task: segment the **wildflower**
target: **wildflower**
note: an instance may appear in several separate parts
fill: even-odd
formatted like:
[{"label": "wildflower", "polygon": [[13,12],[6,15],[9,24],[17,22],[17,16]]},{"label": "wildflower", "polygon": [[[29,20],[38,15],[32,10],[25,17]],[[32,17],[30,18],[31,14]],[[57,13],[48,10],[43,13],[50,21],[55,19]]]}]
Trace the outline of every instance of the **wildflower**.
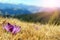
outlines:
[{"label": "wildflower", "polygon": [[20,31],[20,27],[15,25],[10,25],[12,24],[8,23],[6,25],[5,24],[3,28],[7,31],[13,33],[11,34],[15,34],[19,32]]}]

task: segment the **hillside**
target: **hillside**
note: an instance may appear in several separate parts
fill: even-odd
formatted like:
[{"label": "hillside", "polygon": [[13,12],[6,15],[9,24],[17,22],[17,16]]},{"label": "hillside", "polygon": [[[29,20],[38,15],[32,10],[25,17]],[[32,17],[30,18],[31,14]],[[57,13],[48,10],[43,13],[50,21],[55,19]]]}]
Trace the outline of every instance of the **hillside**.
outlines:
[{"label": "hillside", "polygon": [[32,22],[39,22],[43,24],[45,24],[51,21],[53,22],[51,23],[60,24],[60,12],[59,11],[57,12],[53,11],[55,12],[41,12],[33,14],[30,14],[18,15],[14,17],[17,18],[23,21]]},{"label": "hillside", "polygon": [[[22,4],[14,5],[16,4],[8,4],[0,3],[0,16],[6,17],[10,18],[8,17],[16,18],[22,21],[33,22],[38,22],[42,24],[51,23],[60,24],[60,20],[59,22],[60,18],[60,8],[46,8],[34,6]],[[53,18],[53,16],[54,16],[54,17]],[[51,21],[51,22],[50,23],[50,21]]]},{"label": "hillside", "polygon": [[[59,32],[60,28],[60,24],[59,26],[55,25],[51,25],[47,24],[46,25],[42,25],[38,23],[32,23],[20,21],[16,19],[10,18],[6,18],[0,17],[0,40],[60,40],[60,30]],[[21,26],[21,31],[15,35],[13,35],[10,33],[4,30],[2,26],[4,24],[2,24],[4,20],[5,22],[5,20],[10,23],[13,24],[15,24]]]},{"label": "hillside", "polygon": [[8,4],[10,3],[6,4],[8,3],[3,4],[5,3],[0,3],[0,12],[3,14],[0,14],[1,15],[7,15],[5,14],[12,15],[16,15],[25,14],[29,14],[33,13],[40,12],[40,7],[30,5],[20,4]]}]

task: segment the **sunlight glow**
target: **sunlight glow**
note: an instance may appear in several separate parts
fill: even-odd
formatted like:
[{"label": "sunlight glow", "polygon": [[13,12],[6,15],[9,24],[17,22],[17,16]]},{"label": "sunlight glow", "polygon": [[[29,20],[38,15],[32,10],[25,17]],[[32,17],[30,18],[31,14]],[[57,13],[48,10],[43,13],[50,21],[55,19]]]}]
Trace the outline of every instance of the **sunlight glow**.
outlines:
[{"label": "sunlight glow", "polygon": [[50,7],[51,8],[56,7],[60,7],[59,2],[59,0],[43,0],[42,8],[43,7]]},{"label": "sunlight glow", "polygon": [[23,4],[36,6],[43,7],[53,8],[54,7],[60,7],[60,0],[0,0],[0,3],[5,3],[18,4]]}]

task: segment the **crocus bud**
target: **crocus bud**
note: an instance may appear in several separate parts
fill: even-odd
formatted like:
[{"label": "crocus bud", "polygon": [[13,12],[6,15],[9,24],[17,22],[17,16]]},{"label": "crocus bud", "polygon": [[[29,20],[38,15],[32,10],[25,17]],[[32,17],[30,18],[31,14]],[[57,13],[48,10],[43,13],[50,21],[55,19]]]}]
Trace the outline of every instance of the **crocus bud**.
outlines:
[{"label": "crocus bud", "polygon": [[13,34],[19,33],[18,32],[22,29],[20,27],[15,25],[10,25],[12,24],[8,23],[6,25],[5,24],[3,28],[7,31],[12,33]]}]

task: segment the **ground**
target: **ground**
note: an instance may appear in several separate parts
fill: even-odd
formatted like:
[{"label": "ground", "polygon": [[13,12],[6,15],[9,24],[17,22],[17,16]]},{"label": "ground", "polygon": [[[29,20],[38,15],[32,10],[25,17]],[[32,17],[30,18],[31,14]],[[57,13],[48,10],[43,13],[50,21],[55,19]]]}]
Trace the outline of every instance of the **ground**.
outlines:
[{"label": "ground", "polygon": [[[0,17],[0,40],[60,40],[60,24],[59,26],[55,25],[51,25],[47,24],[44,25],[39,23],[34,23],[24,22],[17,19],[11,18],[4,18]],[[15,35],[14,35],[11,33],[4,30],[2,24],[3,26],[2,22],[3,24],[3,20],[4,22],[5,20],[10,23],[13,24],[15,24],[21,26],[21,31],[19,32]]]}]

